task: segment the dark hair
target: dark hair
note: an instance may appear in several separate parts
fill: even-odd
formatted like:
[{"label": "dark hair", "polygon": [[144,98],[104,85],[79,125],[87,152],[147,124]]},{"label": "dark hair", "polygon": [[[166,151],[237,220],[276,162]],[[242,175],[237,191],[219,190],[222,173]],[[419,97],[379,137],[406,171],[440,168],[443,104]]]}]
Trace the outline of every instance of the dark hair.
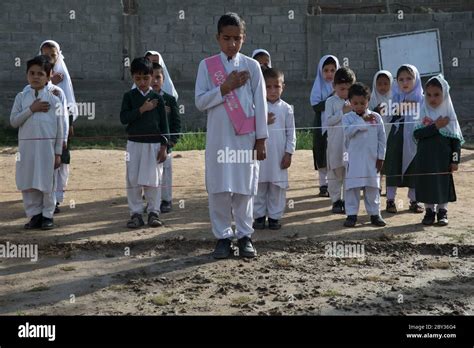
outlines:
[{"label": "dark hair", "polygon": [[408,72],[413,78],[416,78],[416,75],[414,71],[409,66],[403,65],[397,70],[396,78],[398,79],[399,75],[404,71]]},{"label": "dark hair", "polygon": [[148,51],[145,55],[144,57],[146,58],[150,56],[151,56],[155,55],[153,54],[152,53]]},{"label": "dark hair", "polygon": [[239,27],[244,34],[246,29],[246,24],[244,20],[236,13],[232,12],[229,12],[222,16],[221,16],[219,20],[217,25],[218,33],[219,35],[222,31],[222,28],[226,26],[235,26]]},{"label": "dark hair", "polygon": [[49,42],[47,42],[43,44],[40,49],[41,50],[45,47],[49,48],[53,48],[57,49],[57,47],[53,44]]},{"label": "dark hair", "polygon": [[164,73],[164,71],[162,66],[158,63],[152,63],[152,66],[153,70],[159,70],[163,75]]},{"label": "dark hair", "polygon": [[377,82],[381,77],[384,77],[388,79],[390,83],[390,79],[388,75],[384,73],[382,73],[378,75],[376,79]]},{"label": "dark hair", "polygon": [[50,60],[51,59],[49,56],[43,55],[39,55],[35,57],[27,62],[27,72],[29,71],[32,66],[36,65],[38,66],[49,76],[53,67],[53,66]]},{"label": "dark hair", "polygon": [[427,88],[431,86],[437,87],[443,90],[443,88],[439,80],[435,78],[432,78],[426,83],[425,88]]},{"label": "dark hair", "polygon": [[263,52],[260,52],[256,54],[253,58],[253,59],[257,60],[258,57],[262,57],[265,56],[270,58],[270,57],[267,53]]},{"label": "dark hair", "polygon": [[283,82],[284,80],[284,73],[281,71],[277,69],[273,68],[268,68],[264,70],[263,71],[263,76],[265,80],[273,78],[279,79],[281,78]]},{"label": "dark hair", "polygon": [[334,58],[330,57],[328,57],[323,63],[322,68],[324,68],[324,66],[329,65],[335,65],[333,66],[337,67],[337,64]]},{"label": "dark hair", "polygon": [[144,57],[140,57],[134,59],[131,64],[131,73],[132,75],[142,73],[146,75],[152,75],[153,73],[153,67],[151,62],[145,58]]},{"label": "dark hair", "polygon": [[349,89],[348,95],[348,99],[352,99],[353,96],[362,96],[367,99],[370,99],[370,92],[371,94],[370,88],[366,85],[360,82],[355,82]]},{"label": "dark hair", "polygon": [[348,83],[352,85],[356,80],[356,78],[355,74],[351,69],[344,67],[342,67],[337,70],[334,76],[334,84],[337,84]]}]

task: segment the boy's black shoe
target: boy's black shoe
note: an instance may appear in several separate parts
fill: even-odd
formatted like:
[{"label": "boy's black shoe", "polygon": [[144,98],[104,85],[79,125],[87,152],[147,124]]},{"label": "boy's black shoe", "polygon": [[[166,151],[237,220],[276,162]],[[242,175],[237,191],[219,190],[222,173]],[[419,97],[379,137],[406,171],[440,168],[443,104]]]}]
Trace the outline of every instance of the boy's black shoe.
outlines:
[{"label": "boy's black shoe", "polygon": [[141,214],[136,213],[134,214],[133,214],[131,218],[127,223],[127,227],[130,228],[138,228],[144,226],[144,222]]},{"label": "boy's black shoe", "polygon": [[151,227],[159,227],[163,226],[163,223],[159,218],[158,214],[152,212],[148,214],[148,225]]},{"label": "boy's black shoe", "polygon": [[250,258],[256,257],[257,256],[257,252],[253,245],[251,239],[246,236],[239,239],[238,238],[239,255],[243,257]]},{"label": "boy's black shoe", "polygon": [[370,216],[371,224],[381,227],[386,226],[386,223],[380,215],[372,215]]},{"label": "boy's black shoe", "polygon": [[339,214],[344,214],[345,211],[344,206],[344,202],[341,200],[337,200],[339,201],[334,202],[332,206],[332,213]]},{"label": "boy's black shoe", "polygon": [[433,225],[435,222],[436,214],[431,208],[427,208],[425,214],[424,219],[423,217],[422,224],[425,225]]},{"label": "boy's black shoe", "polygon": [[269,229],[273,230],[277,230],[281,229],[281,224],[278,219],[274,219],[268,218],[268,221]]},{"label": "boy's black shoe", "polygon": [[169,201],[162,200],[160,207],[161,214],[162,213],[167,213],[172,211],[172,203],[173,202]]},{"label": "boy's black shoe", "polygon": [[43,216],[42,219],[41,229],[44,230],[50,230],[54,228],[54,223],[52,218],[48,218]]},{"label": "boy's black shoe", "polygon": [[54,209],[54,214],[57,214],[61,212],[60,208],[59,207],[59,203],[56,203],[55,210]]},{"label": "boy's black shoe", "polygon": [[259,230],[261,230],[265,229],[265,222],[266,218],[264,215],[263,217],[257,218],[254,220],[253,224],[253,228]]},{"label": "boy's black shoe", "polygon": [[28,223],[24,225],[24,228],[27,229],[40,229],[42,226],[42,220],[43,218],[41,213],[32,217]]},{"label": "boy's black shoe", "polygon": [[324,186],[320,186],[319,197],[329,197],[328,186],[326,185],[322,185]]},{"label": "boy's black shoe", "polygon": [[344,226],[347,227],[354,227],[356,225],[357,219],[357,215],[348,215],[344,223]]},{"label": "boy's black shoe", "polygon": [[437,225],[440,226],[444,226],[448,225],[447,209],[438,209],[437,216]]},{"label": "boy's black shoe", "polygon": [[215,249],[213,253],[213,257],[216,259],[224,259],[229,257],[231,253],[232,249],[232,243],[230,239],[219,239],[217,242]]}]

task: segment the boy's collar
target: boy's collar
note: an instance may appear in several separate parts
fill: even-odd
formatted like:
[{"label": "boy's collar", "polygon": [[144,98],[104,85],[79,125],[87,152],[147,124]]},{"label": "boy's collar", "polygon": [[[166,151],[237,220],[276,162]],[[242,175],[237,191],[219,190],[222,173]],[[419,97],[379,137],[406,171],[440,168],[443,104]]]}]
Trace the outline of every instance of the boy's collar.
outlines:
[{"label": "boy's collar", "polygon": [[220,53],[222,58],[227,62],[229,62],[233,60],[235,60],[239,53],[239,51],[235,56],[231,57],[227,56],[227,54],[225,54],[222,50]]},{"label": "boy's collar", "polygon": [[267,99],[267,102],[273,105],[274,105],[280,102],[281,100],[281,98],[278,99],[274,102],[272,102]]},{"label": "boy's collar", "polygon": [[144,96],[145,96],[153,90],[152,87],[148,87],[150,88],[145,92],[144,92],[140,89],[137,87],[135,88]]}]

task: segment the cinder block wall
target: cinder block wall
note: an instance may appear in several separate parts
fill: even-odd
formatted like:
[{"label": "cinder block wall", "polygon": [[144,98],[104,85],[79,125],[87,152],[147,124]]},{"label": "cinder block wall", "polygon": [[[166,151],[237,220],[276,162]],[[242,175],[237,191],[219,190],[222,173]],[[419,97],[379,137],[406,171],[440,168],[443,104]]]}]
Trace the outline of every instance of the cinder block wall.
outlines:
[{"label": "cinder block wall", "polygon": [[[0,61],[0,121],[6,127],[14,96],[26,85],[25,71],[26,61],[37,53],[39,44],[45,39],[52,38],[61,44],[74,84],[78,102],[95,102],[96,119],[80,118],[77,126],[90,127],[100,124],[119,125],[119,111],[123,92],[129,88],[131,83],[127,67],[123,63],[125,58],[141,55],[147,50],[156,50],[162,53],[180,95],[178,103],[184,105],[183,125],[187,131],[205,127],[205,116],[194,107],[194,82],[199,61],[205,57],[218,52],[218,46],[215,39],[217,21],[220,15],[228,11],[235,11],[242,15],[247,24],[247,40],[241,52],[250,56],[253,49],[261,47],[271,51],[273,65],[285,71],[287,87],[283,98],[295,106],[295,113],[298,127],[312,126],[313,112],[308,102],[317,64],[321,55],[329,53],[349,60],[349,65],[356,73],[359,80],[370,84],[374,73],[378,70],[376,36],[433,28],[440,28],[445,74],[452,87],[452,97],[466,136],[474,137],[474,123],[469,109],[470,101],[474,99],[474,49],[472,1],[418,1],[415,7],[411,1],[390,2],[378,0],[369,1],[349,0],[332,1],[302,0],[231,0],[227,1],[193,0],[174,1],[170,0],[146,0],[128,1],[108,0],[98,1],[86,0],[79,3],[71,0],[59,1],[52,6],[47,0],[26,0],[21,2],[6,0],[0,4]],[[405,11],[403,21],[397,18],[397,8]],[[451,60],[458,57],[459,67],[453,67]],[[459,12],[426,13],[441,10]]]}]

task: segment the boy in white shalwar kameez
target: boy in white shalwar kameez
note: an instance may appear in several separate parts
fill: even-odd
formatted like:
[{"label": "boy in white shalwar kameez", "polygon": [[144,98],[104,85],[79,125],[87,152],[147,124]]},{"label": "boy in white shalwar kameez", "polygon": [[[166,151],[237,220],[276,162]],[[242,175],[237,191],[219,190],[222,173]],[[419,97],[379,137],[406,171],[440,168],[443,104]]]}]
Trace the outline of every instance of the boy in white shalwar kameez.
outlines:
[{"label": "boy in white shalwar kameez", "polygon": [[327,119],[327,156],[328,184],[328,189],[332,204],[332,212],[335,213],[343,214],[345,210],[343,194],[344,190],[343,185],[345,176],[344,149],[344,131],[342,127],[342,115],[352,110],[348,98],[348,91],[356,79],[354,72],[350,68],[342,67],[336,71],[334,78],[334,95],[330,97],[326,100],[325,112]]},{"label": "boy in white shalwar kameez", "polygon": [[366,210],[369,215],[372,224],[378,226],[386,226],[385,222],[380,215],[380,172],[385,158],[386,142],[384,125],[380,115],[369,110],[370,89],[362,83],[355,83],[349,90],[349,99],[351,103],[352,111],[343,116],[343,122],[347,155],[345,187],[345,208],[347,216],[344,226],[349,227],[354,227],[357,221],[360,199],[360,191],[363,190]]},{"label": "boy in white shalwar kameez", "polygon": [[[201,61],[198,71],[195,90],[195,102],[198,109],[207,112],[207,127],[205,161],[206,187],[208,192],[210,216],[213,233],[218,240],[214,254],[214,258],[227,258],[230,254],[232,247],[231,239],[234,235],[231,225],[233,216],[235,220],[239,250],[239,254],[244,257],[256,257],[256,251],[250,238],[253,232],[253,196],[257,193],[259,166],[258,161],[265,159],[265,140],[268,136],[266,92],[265,85],[260,65],[256,60],[239,53],[245,38],[245,23],[236,13],[229,13],[219,18],[217,40],[221,50],[220,54]],[[256,151],[256,160],[251,156]]]},{"label": "boy in white shalwar kameez", "polygon": [[16,166],[16,180],[17,188],[22,191],[24,205],[26,214],[31,219],[24,227],[28,229],[40,229],[48,230],[54,228],[53,216],[55,207],[54,189],[55,191],[54,170],[60,166],[63,146],[63,128],[64,110],[61,106],[61,101],[46,87],[51,77],[52,64],[46,56],[38,56],[27,62],[27,77],[30,86],[16,96],[10,117],[10,123],[15,128],[19,128],[19,145]]},{"label": "boy in white shalwar kameez", "polygon": [[254,215],[255,219],[253,227],[256,229],[264,229],[266,217],[268,216],[268,225],[270,229],[277,230],[281,228],[281,224],[279,221],[283,215],[286,203],[286,191],[289,187],[288,182],[288,169],[291,164],[292,156],[295,151],[296,145],[296,139],[294,115],[292,106],[280,99],[282,93],[284,88],[284,76],[281,71],[271,68],[267,68],[263,73],[265,80],[267,95],[269,118],[273,115],[273,121],[269,126],[269,137],[266,144],[267,150],[267,158],[260,163],[258,191],[257,195],[254,199]]}]

